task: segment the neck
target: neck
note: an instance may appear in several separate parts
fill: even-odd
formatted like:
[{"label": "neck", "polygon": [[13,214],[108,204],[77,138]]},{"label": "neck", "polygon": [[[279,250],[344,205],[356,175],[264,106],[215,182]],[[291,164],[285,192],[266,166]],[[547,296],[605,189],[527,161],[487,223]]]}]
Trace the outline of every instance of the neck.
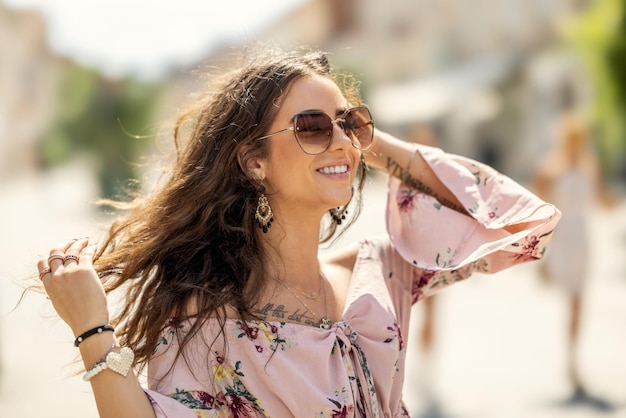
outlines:
[{"label": "neck", "polygon": [[318,258],[320,226],[320,220],[319,216],[306,219],[301,216],[281,217],[275,216],[276,221],[263,237],[264,246],[268,257],[268,274],[289,285],[297,287],[306,292],[312,292],[318,290],[319,285],[320,269]]}]

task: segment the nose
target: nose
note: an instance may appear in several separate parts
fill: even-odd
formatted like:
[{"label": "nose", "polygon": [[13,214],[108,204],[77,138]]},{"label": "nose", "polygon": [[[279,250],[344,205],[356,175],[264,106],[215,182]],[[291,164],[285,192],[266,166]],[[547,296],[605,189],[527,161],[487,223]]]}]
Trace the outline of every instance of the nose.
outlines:
[{"label": "nose", "polygon": [[348,145],[354,146],[351,138],[346,132],[343,128],[344,119],[338,118],[332,122],[333,126],[333,131],[332,138],[331,147],[337,147],[342,148]]}]

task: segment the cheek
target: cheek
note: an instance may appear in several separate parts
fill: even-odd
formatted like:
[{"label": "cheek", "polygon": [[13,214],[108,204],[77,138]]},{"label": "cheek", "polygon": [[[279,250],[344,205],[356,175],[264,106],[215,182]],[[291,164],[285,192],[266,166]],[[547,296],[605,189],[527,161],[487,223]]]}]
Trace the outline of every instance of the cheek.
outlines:
[{"label": "cheek", "polygon": [[354,158],[352,163],[354,168],[351,173],[353,182],[356,177],[357,177],[359,169],[360,169],[365,165],[361,163],[361,159],[362,153],[360,150],[355,149]]},{"label": "cheek", "polygon": [[292,132],[285,132],[284,134],[276,136],[269,145],[270,163],[279,165],[294,158],[299,158],[305,155],[301,150]]},{"label": "cheek", "polygon": [[307,173],[310,164],[310,160],[299,148],[296,143],[287,145],[278,149],[274,149],[268,161],[267,177],[267,181],[278,190],[290,185],[299,183]]}]

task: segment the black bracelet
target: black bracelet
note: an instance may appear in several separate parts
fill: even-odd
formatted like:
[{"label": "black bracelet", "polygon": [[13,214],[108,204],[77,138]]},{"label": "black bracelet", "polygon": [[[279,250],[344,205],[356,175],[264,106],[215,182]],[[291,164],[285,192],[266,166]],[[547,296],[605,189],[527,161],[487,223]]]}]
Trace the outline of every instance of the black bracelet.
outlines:
[{"label": "black bracelet", "polygon": [[110,325],[103,325],[96,327],[89,330],[85,332],[77,337],[74,343],[75,347],[78,347],[81,342],[82,342],[89,337],[93,335],[101,333],[105,331],[109,331],[113,332],[116,330]]}]

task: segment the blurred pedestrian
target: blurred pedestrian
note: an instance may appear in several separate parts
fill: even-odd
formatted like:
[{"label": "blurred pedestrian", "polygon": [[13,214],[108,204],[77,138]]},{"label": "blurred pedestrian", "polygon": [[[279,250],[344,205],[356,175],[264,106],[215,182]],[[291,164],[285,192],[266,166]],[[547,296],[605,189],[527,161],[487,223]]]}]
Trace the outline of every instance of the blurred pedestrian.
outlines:
[{"label": "blurred pedestrian", "polygon": [[[83,379],[90,382],[101,417],[294,417],[345,417],[408,416],[402,397],[406,349],[403,336],[408,334],[411,305],[476,272],[493,272],[541,257],[545,244],[560,216],[557,209],[486,165],[430,147],[412,144],[375,129],[370,111],[360,101],[353,82],[339,84],[324,53],[317,51],[280,52],[263,46],[258,56],[240,64],[221,85],[202,96],[179,120],[175,130],[179,153],[168,179],[153,195],[115,206],[129,210],[113,224],[105,241],[98,246],[86,239],[63,242],[38,262],[39,275],[54,307],[72,331],[86,369]],[[358,214],[360,195],[368,166],[389,172],[389,198],[385,221],[389,235],[368,238],[321,258],[318,244],[331,238]],[[116,290],[125,292],[120,306],[110,310],[107,295]],[[142,387],[136,373],[147,365],[147,388]]]},{"label": "blurred pedestrian", "polygon": [[566,360],[567,376],[573,392],[567,402],[573,404],[586,403],[602,409],[610,407],[605,401],[589,394],[583,382],[579,365],[579,354],[581,327],[581,320],[584,310],[583,301],[588,278],[591,254],[590,223],[594,207],[602,198],[602,187],[599,165],[590,140],[589,127],[585,119],[576,107],[574,85],[565,82],[560,92],[561,105],[563,110],[556,123],[554,148],[538,166],[534,178],[534,191],[541,197],[554,204],[562,210],[562,219],[552,240],[548,253],[539,265],[542,278],[558,287],[567,299],[567,347]]}]

